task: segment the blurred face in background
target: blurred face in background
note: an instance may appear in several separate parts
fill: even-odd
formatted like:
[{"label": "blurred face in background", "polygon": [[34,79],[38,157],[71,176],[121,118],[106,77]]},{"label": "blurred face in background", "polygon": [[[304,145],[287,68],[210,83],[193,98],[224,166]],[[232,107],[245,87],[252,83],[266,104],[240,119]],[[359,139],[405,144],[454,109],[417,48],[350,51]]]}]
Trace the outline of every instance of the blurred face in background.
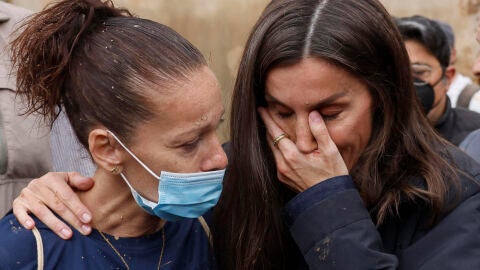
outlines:
[{"label": "blurred face in background", "polygon": [[480,81],[480,49],[477,53],[477,55],[474,63],[472,67],[472,71],[475,77],[476,82],[479,83]]},{"label": "blurred face in background", "polygon": [[443,68],[437,58],[424,46],[421,43],[414,40],[408,40],[404,42],[409,56],[413,77],[426,82],[432,86],[434,91],[434,95],[435,95],[432,107],[428,113],[427,116],[432,124],[436,124],[444,112],[446,107],[447,93],[449,86],[455,74],[455,69],[451,66]]}]

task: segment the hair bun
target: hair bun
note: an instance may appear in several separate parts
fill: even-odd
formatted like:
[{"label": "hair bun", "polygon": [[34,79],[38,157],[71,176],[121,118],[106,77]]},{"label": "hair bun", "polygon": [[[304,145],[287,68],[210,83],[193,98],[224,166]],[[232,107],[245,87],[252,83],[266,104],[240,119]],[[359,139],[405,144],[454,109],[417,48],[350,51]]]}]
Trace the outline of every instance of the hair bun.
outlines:
[{"label": "hair bun", "polygon": [[55,119],[58,112],[57,107],[61,105],[63,86],[73,50],[83,36],[94,30],[96,25],[101,21],[113,17],[132,16],[127,10],[116,8],[111,0],[104,1],[100,0],[65,0],[49,5],[42,11],[33,15],[20,26],[21,34],[12,42],[11,49],[13,66],[17,76],[17,93],[24,96],[27,102],[27,114],[37,112],[51,120]]}]

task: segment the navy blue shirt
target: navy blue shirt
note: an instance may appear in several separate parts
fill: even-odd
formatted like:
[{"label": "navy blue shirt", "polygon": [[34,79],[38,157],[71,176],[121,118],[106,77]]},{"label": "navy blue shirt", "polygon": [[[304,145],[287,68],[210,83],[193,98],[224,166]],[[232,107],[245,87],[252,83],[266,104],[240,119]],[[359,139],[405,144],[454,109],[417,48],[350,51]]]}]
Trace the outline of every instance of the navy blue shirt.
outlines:
[{"label": "navy blue shirt", "polygon": [[[70,270],[85,269],[127,269],[120,258],[95,229],[89,236],[84,236],[72,228],[74,233],[72,239],[66,241],[58,237],[39,220],[35,218],[35,223],[41,234],[44,248],[44,269],[66,269]],[[213,269],[213,261],[207,236],[197,219],[187,219],[175,222],[167,222],[165,226],[165,246],[161,265],[161,269]],[[32,231],[24,229],[11,213],[0,220],[0,269],[5,270],[13,269],[18,270],[37,269],[37,257],[36,242]],[[133,238],[115,238],[111,236],[104,234],[115,247],[120,252],[131,269],[157,269],[162,247],[162,232],[159,231],[151,235]]]}]

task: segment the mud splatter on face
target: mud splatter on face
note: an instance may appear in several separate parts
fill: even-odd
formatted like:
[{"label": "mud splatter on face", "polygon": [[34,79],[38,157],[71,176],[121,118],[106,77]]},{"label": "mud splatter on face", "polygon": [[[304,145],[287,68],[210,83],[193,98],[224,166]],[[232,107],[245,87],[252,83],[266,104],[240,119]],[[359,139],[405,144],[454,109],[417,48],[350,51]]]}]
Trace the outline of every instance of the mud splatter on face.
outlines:
[{"label": "mud splatter on face", "polygon": [[208,121],[209,117],[205,114],[203,114],[198,121],[195,122],[196,127],[197,126],[201,126],[203,122]]}]

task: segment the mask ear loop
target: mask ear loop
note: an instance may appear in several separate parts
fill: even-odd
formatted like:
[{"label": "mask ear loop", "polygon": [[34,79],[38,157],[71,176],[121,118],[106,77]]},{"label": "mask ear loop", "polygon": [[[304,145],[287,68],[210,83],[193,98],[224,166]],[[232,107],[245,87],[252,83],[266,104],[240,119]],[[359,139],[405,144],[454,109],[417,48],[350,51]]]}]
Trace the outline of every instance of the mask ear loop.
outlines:
[{"label": "mask ear loop", "polygon": [[446,72],[446,68],[444,67],[442,67],[442,72],[441,76],[435,83],[431,85],[432,87],[433,88],[437,86],[440,82],[445,81],[443,82],[447,81]]},{"label": "mask ear loop", "polygon": [[[113,167],[110,171],[110,173],[116,175],[120,173],[121,173],[119,167],[119,162],[116,162],[116,161],[112,163]],[[108,141],[111,146],[111,140],[108,135],[109,135],[109,134],[108,130],[106,136]]]},{"label": "mask ear loop", "polygon": [[160,176],[157,175],[141,161],[138,157],[125,146],[115,134],[108,130],[105,130],[110,134],[111,134],[116,141],[124,148],[124,150],[128,152],[138,163],[154,177],[159,180],[160,180]]},{"label": "mask ear loop", "polygon": [[[154,202],[142,197],[133,187],[128,180],[125,175],[121,172],[119,173],[121,177],[128,186],[130,189],[133,195],[143,202],[144,204],[153,209],[155,206],[155,202]],[[111,135],[112,135],[115,140],[143,167],[153,176],[160,181],[160,177],[155,175],[148,167],[121,142],[115,134],[108,130],[105,130]],[[116,165],[114,169],[117,167]]]}]

